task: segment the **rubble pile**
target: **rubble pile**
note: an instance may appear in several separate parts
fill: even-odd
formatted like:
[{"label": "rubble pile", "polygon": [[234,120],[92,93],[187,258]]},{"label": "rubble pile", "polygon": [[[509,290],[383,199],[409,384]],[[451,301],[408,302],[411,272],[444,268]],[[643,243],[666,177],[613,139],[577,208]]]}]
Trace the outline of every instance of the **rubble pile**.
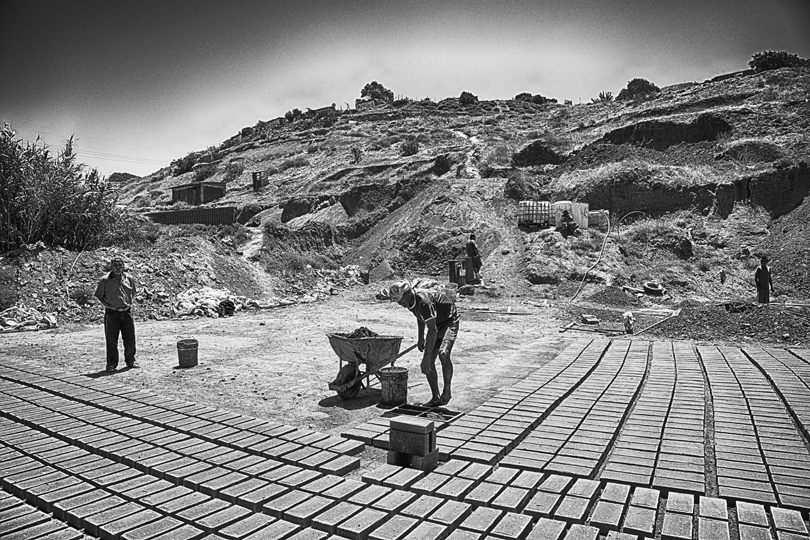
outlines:
[{"label": "rubble pile", "polygon": [[30,331],[54,328],[58,327],[57,321],[55,313],[43,313],[33,308],[22,307],[13,307],[0,312],[0,332],[19,331]]},{"label": "rubble pile", "polygon": [[350,333],[345,335],[348,338],[360,338],[377,337],[380,335],[363,326],[362,326]]}]

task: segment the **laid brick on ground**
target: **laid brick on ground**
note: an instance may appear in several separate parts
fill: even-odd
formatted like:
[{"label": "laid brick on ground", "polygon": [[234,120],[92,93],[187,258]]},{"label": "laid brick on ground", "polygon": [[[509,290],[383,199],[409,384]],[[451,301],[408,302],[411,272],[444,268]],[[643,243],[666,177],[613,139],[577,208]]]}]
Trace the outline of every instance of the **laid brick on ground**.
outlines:
[{"label": "laid brick on ground", "polygon": [[225,502],[225,507],[215,512],[195,520],[193,524],[208,533],[216,532],[251,515],[251,511],[243,507],[236,505],[230,505]]},{"label": "laid brick on ground", "polygon": [[622,504],[610,502],[604,500],[600,500],[595,507],[590,519],[590,523],[605,532],[609,529],[617,529],[621,520],[624,508]]},{"label": "laid brick on ground", "polygon": [[417,498],[416,494],[405,491],[397,490],[393,490],[386,495],[374,502],[371,506],[376,509],[383,511],[391,512],[395,513],[404,507],[408,505]]},{"label": "laid brick on ground", "polygon": [[185,488],[181,488],[189,491],[179,497],[174,497],[154,506],[155,508],[165,514],[173,515],[184,510],[207,502],[211,500],[210,496],[197,492],[193,492]]},{"label": "laid brick on ground", "polygon": [[148,509],[142,509],[142,510],[120,519],[100,526],[101,533],[101,537],[118,538],[126,532],[143,526],[156,521],[161,517],[161,514]]},{"label": "laid brick on ground", "polygon": [[122,536],[122,540],[151,540],[155,537],[159,536],[181,527],[183,523],[175,518],[167,516],[125,532]]},{"label": "laid brick on ground", "polygon": [[573,524],[565,536],[565,540],[597,540],[599,533],[599,529],[579,524]]},{"label": "laid brick on ground", "polygon": [[332,534],[336,533],[337,527],[341,522],[349,518],[364,508],[362,506],[347,502],[338,502],[337,504],[324,512],[319,514],[312,519],[311,526],[316,529]]},{"label": "laid brick on ground", "polygon": [[674,492],[670,492],[667,499],[666,508],[666,512],[673,512],[692,515],[694,508],[694,496],[691,494]]},{"label": "laid brick on ground", "polygon": [[466,529],[477,532],[481,534],[488,534],[504,513],[503,511],[486,507],[476,507],[471,513],[460,525],[460,527]]},{"label": "laid brick on ground", "polygon": [[565,496],[553,514],[555,518],[571,522],[580,521],[584,518],[590,505],[590,500],[584,498],[569,496]]},{"label": "laid brick on ground", "polygon": [[634,490],[631,502],[632,506],[654,509],[658,508],[658,501],[660,492],[658,490],[646,488],[638,487]]},{"label": "laid brick on ground", "polygon": [[667,512],[664,517],[662,529],[662,538],[667,539],[690,540],[692,537],[692,527],[693,523],[691,515],[685,514]]},{"label": "laid brick on ground", "polygon": [[527,514],[537,517],[547,517],[551,516],[558,503],[562,497],[558,493],[553,493],[538,491],[534,496],[527,504],[523,511]]},{"label": "laid brick on ground", "polygon": [[367,537],[368,533],[376,528],[389,515],[383,512],[369,508],[364,508],[344,521],[340,522],[337,527],[337,533],[342,536],[352,539],[361,539]]},{"label": "laid brick on ground", "polygon": [[517,539],[522,540],[526,538],[531,528],[532,518],[526,515],[510,512],[506,512],[500,520],[494,526],[490,533],[493,537],[515,540]]},{"label": "laid brick on ground", "polygon": [[473,506],[466,503],[451,500],[443,503],[430,514],[429,520],[454,528],[461,522],[471,513]]},{"label": "laid brick on ground", "polygon": [[67,523],[71,526],[79,529],[84,528],[86,518],[93,515],[125,504],[126,500],[113,496],[105,496],[105,497],[91,501],[83,505],[65,509],[64,513]]},{"label": "laid brick on ground", "polygon": [[51,536],[52,534],[61,533],[66,536],[74,531],[78,536],[78,531],[71,530],[65,525],[54,520],[50,520],[31,527],[26,527],[16,532],[12,532],[4,536],[4,540],[31,540]]},{"label": "laid brick on ground", "polygon": [[774,536],[769,528],[744,524],[739,524],[739,536],[740,540],[774,540]]},{"label": "laid brick on ground", "polygon": [[720,520],[716,520],[708,518],[700,517],[698,524],[698,540],[729,540],[729,529],[727,521]]},{"label": "laid brick on ground", "polygon": [[279,496],[273,498],[262,505],[262,511],[280,519],[285,511],[303,502],[311,497],[311,495],[302,491],[290,491]]},{"label": "laid brick on ground", "polygon": [[362,489],[367,485],[362,482],[351,479],[344,479],[343,481],[323,492],[322,495],[339,500],[345,500]]},{"label": "laid brick on ground", "polygon": [[407,538],[410,538],[424,540],[439,540],[445,537],[445,536],[449,531],[449,529],[443,525],[429,521],[424,521],[419,524],[407,534]]},{"label": "laid brick on ground", "polygon": [[652,535],[655,527],[656,511],[652,509],[635,506],[630,506],[626,514],[623,526],[624,529],[641,534]]},{"label": "laid brick on ground", "polygon": [[105,510],[85,517],[82,521],[83,527],[87,533],[93,536],[101,536],[100,529],[106,527],[104,526],[141,511],[145,508],[137,503],[128,502]]},{"label": "laid brick on ground", "polygon": [[807,528],[801,515],[798,511],[794,510],[772,507],[771,512],[772,518],[777,531],[784,531],[796,533],[804,535],[808,535]]},{"label": "laid brick on ground", "polygon": [[410,530],[414,528],[419,521],[414,518],[406,516],[396,515],[369,533],[369,540],[401,540]]},{"label": "laid brick on ground", "polygon": [[336,502],[332,499],[315,495],[308,498],[301,503],[283,512],[283,518],[288,521],[292,522],[305,527],[309,527],[311,523],[312,518],[326,510]]}]

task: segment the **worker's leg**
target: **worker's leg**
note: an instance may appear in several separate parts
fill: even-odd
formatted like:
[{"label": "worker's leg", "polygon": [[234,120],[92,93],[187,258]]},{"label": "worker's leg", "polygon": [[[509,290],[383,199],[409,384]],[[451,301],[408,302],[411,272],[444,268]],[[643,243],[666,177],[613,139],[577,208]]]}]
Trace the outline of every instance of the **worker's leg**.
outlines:
[{"label": "worker's leg", "polygon": [[455,319],[450,325],[445,332],[439,350],[439,358],[442,368],[444,388],[441,397],[441,405],[449,403],[452,398],[452,390],[451,390],[453,374],[453,365],[451,359],[451,352],[458,333],[459,324],[459,320]]},{"label": "worker's leg", "polygon": [[117,312],[107,310],[105,313],[104,326],[106,345],[106,367],[107,371],[114,371],[117,367],[119,358],[118,349],[118,339],[120,326]]},{"label": "worker's leg", "polygon": [[124,346],[124,356],[125,362],[128,367],[133,367],[135,363],[136,349],[136,341],[134,320],[130,312],[123,312],[121,315],[121,334]]},{"label": "worker's leg", "polygon": [[432,370],[425,374],[432,394],[431,400],[425,406],[436,406],[440,404],[441,398],[438,386],[438,377],[436,369],[436,359],[439,354],[439,349],[435,347],[431,354],[430,362]]}]

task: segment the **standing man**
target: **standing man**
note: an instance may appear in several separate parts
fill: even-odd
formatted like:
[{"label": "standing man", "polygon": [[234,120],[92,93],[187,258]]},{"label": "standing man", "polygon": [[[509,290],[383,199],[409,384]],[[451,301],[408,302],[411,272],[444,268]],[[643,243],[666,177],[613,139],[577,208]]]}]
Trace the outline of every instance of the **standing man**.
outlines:
[{"label": "standing man", "polygon": [[770,303],[770,298],[769,291],[775,293],[772,282],[771,272],[767,265],[768,261],[767,256],[762,256],[761,261],[761,265],[756,269],[754,277],[755,283],[757,290],[757,299],[759,303]]},{"label": "standing man", "polygon": [[[454,303],[443,292],[427,291],[415,291],[407,281],[398,281],[389,288],[389,298],[414,314],[417,320],[418,334],[417,348],[423,353],[421,371],[426,376],[432,395],[431,400],[423,405],[433,407],[449,403],[452,397],[451,388],[453,369],[450,355],[458,333],[459,317]],[[441,364],[444,384],[442,394],[439,393],[438,377],[436,369],[436,360],[437,356]]]},{"label": "standing man", "polygon": [[111,269],[109,274],[100,280],[95,295],[106,309],[104,323],[106,343],[106,372],[111,373],[116,371],[119,359],[118,348],[118,337],[120,333],[124,346],[124,357],[127,367],[131,368],[135,366],[136,344],[134,320],[131,313],[131,309],[137,286],[134,277],[124,272],[124,261],[120,258],[113,258],[110,265]]},{"label": "standing man", "polygon": [[473,268],[474,274],[476,280],[480,280],[481,257],[477,247],[476,240],[476,236],[473,232],[469,237],[469,239],[466,244],[466,252],[468,257],[472,259]]}]

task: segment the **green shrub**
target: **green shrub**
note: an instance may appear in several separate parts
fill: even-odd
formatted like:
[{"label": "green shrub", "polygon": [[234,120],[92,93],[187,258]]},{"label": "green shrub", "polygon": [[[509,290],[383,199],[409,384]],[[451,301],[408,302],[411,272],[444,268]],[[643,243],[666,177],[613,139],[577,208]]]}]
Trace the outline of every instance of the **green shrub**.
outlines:
[{"label": "green shrub", "polygon": [[363,153],[361,148],[357,146],[352,146],[351,148],[350,146],[350,151],[352,158],[352,163],[358,164],[361,162]]},{"label": "green shrub", "polygon": [[478,103],[478,97],[467,91],[463,91],[460,95],[459,99],[459,103],[464,106],[472,105]]},{"label": "green shrub", "polygon": [[225,174],[224,181],[229,182],[239,177],[244,172],[245,168],[244,164],[240,162],[229,162],[226,166],[225,170]]},{"label": "green shrub", "polygon": [[4,251],[40,241],[49,246],[58,246],[70,249],[92,249],[104,244],[117,223],[128,211],[117,207],[115,193],[95,169],[85,172],[85,166],[76,162],[72,136],[66,143],[64,148],[54,157],[43,144],[22,143],[8,124],[4,124],[0,134],[0,250]]},{"label": "green shrub", "polygon": [[17,282],[15,272],[10,268],[2,267],[0,270],[0,312],[15,305],[17,300],[16,283]]},{"label": "green shrub", "polygon": [[613,94],[609,91],[605,92],[604,91],[599,93],[598,98],[592,98],[592,103],[597,103],[608,104],[614,100]]},{"label": "green shrub", "polygon": [[394,92],[386,88],[381,84],[375,81],[372,81],[364,86],[361,90],[360,97],[367,97],[376,101],[378,100],[388,102],[394,102]]},{"label": "green shrub", "polygon": [[405,157],[417,154],[419,150],[419,142],[414,138],[406,141],[401,144],[399,149],[401,156]]},{"label": "green shrub", "polygon": [[209,178],[214,175],[216,171],[216,167],[213,165],[207,165],[197,169],[194,175],[194,180],[197,182],[201,182]]},{"label": "green shrub", "polygon": [[280,172],[284,171],[291,168],[296,168],[309,166],[310,162],[302,156],[298,156],[291,159],[286,160],[279,165]]},{"label": "green shrub", "polygon": [[70,298],[80,305],[84,305],[93,303],[93,301],[95,290],[91,285],[85,284],[81,284],[69,290],[70,292]]},{"label": "green shrub", "polygon": [[619,94],[616,98],[617,101],[632,100],[640,100],[647,99],[656,94],[660,93],[660,89],[654,84],[642,78],[636,78],[628,82],[627,88],[621,90]]},{"label": "green shrub", "polygon": [[310,144],[307,148],[307,153],[309,154],[313,154],[318,153],[321,149],[318,145],[314,144]]},{"label": "green shrub", "polygon": [[194,152],[192,152],[181,158],[170,163],[170,167],[172,176],[178,176],[191,171],[193,166],[197,161],[199,154]]},{"label": "green shrub", "polygon": [[790,53],[786,51],[774,51],[766,50],[766,51],[754,54],[748,63],[749,67],[759,73],[770,70],[778,69],[786,67],[810,67],[810,60],[800,58],[798,55]]}]

